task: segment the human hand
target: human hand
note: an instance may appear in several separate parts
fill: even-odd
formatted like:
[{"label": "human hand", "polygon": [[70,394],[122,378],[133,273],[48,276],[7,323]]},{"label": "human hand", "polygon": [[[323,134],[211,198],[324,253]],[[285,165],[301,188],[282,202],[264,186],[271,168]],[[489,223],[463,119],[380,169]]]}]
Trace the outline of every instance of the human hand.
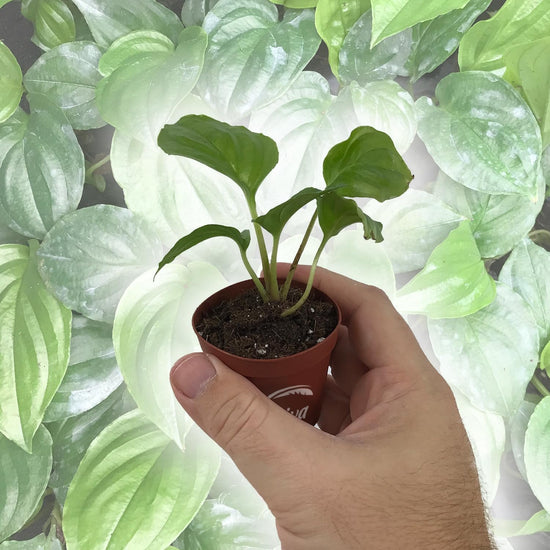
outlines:
[{"label": "human hand", "polygon": [[[214,356],[198,353],[181,358],[171,371],[171,382],[177,399],[197,424],[231,456],[235,463],[267,503],[275,517],[283,550],[387,550],[403,548],[430,550],[491,550],[491,546],[472,450],[449,387],[425,357],[410,329],[382,291],[319,268],[315,276],[315,285],[341,305],[343,324],[331,363],[333,377],[329,377],[319,425],[324,432],[296,419],[263,395],[250,382],[228,368]],[[303,265],[296,270],[295,280],[306,281],[310,269]],[[285,276],[289,266],[280,264],[278,275]]]}]

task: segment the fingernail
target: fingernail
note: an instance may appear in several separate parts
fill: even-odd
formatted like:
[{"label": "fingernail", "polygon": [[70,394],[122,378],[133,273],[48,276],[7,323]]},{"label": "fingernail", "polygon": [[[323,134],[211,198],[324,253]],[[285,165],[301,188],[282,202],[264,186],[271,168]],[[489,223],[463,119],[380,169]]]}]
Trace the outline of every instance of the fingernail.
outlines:
[{"label": "fingernail", "polygon": [[216,372],[212,364],[206,355],[201,353],[196,353],[184,357],[175,363],[170,374],[170,378],[173,386],[187,397],[193,399],[201,395],[204,391],[208,382],[215,377]]}]

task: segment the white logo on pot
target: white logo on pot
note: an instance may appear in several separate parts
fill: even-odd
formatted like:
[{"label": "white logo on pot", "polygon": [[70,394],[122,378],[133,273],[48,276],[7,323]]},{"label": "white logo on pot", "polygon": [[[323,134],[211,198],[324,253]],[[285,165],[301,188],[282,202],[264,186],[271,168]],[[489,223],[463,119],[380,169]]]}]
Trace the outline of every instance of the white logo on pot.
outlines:
[{"label": "white logo on pot", "polygon": [[[268,395],[269,399],[275,400],[294,395],[313,396],[313,392],[310,386],[304,385],[296,385],[290,387],[284,388],[276,391]],[[290,413],[300,419],[305,419],[309,408],[309,406],[306,406],[300,409],[293,410],[290,408],[285,409]]]}]

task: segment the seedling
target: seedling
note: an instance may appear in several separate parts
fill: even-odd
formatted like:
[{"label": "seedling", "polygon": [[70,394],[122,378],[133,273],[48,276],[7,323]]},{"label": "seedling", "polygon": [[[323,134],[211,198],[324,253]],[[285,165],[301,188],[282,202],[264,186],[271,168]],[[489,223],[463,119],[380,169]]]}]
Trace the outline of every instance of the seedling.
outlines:
[{"label": "seedling", "polygon": [[[264,273],[264,284],[260,280],[251,266],[246,253],[251,241],[250,231],[222,225],[210,224],[200,227],[180,239],[160,262],[157,272],[182,253],[199,243],[211,238],[222,236],[230,238],[237,244],[245,267],[265,302],[285,300],[291,285],[294,273],[317,220],[324,235],[314,257],[306,287],[300,299],[290,307],[283,311],[282,316],[291,315],[303,305],[310,293],[317,264],[327,242],[345,228],[356,223],[362,223],[364,238],[382,242],[382,224],[366,215],[351,197],[370,197],[381,202],[398,196],[405,192],[413,177],[388,135],[368,126],[355,128],[348,139],[334,146],[324,159],[323,174],[326,185],[325,189],[307,187],[260,217],[257,211],[256,194],[261,184],[277,163],[279,156],[276,143],[270,138],[241,126],[232,126],[203,115],[188,115],[162,129],[158,139],[159,146],[168,154],[183,156],[199,161],[233,180],[243,191],[251,215]],[[283,285],[279,287],[276,272],[278,247],[283,229],[292,216],[307,204],[315,200],[317,204]],[[273,239],[270,255],[267,248],[264,231],[270,233]]]}]

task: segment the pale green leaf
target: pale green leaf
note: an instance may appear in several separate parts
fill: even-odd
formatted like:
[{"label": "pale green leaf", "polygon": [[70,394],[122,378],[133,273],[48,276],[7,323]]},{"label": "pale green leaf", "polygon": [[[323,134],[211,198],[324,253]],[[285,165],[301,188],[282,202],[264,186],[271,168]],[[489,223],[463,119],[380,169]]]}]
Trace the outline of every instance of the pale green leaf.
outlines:
[{"label": "pale green leaf", "polygon": [[537,403],[528,399],[534,399],[528,393],[510,422],[509,437],[514,460],[518,470],[525,480],[527,480],[527,475],[525,467],[524,453],[525,441],[525,436],[529,420],[535,408]]},{"label": "pale green leaf", "polygon": [[22,72],[17,60],[10,50],[4,43],[0,41],[0,124],[10,118],[17,109],[23,92],[22,79]]},{"label": "pale green leaf", "polygon": [[158,134],[165,123],[174,122],[174,112],[180,103],[184,101],[194,87],[201,71],[207,40],[206,35],[198,26],[183,30],[177,49],[172,53],[164,51],[145,52],[141,55],[134,55],[125,63],[98,84],[97,99],[99,109],[104,119],[119,130],[145,142],[156,142]]},{"label": "pale green leaf", "polygon": [[0,8],[2,7],[11,1],[12,0],[0,0]]},{"label": "pale green leaf", "polygon": [[501,520],[497,519],[493,521],[495,532],[507,537],[523,536],[530,535],[542,532],[550,532],[550,513],[545,510],[541,510],[526,521],[518,520]]},{"label": "pale green leaf", "polygon": [[269,0],[276,4],[278,4],[290,9],[297,9],[312,8],[316,6],[319,0]]},{"label": "pale green leaf", "polygon": [[414,189],[410,189],[403,195],[383,204],[371,200],[367,205],[365,211],[375,219],[379,220],[383,225],[384,240],[382,245],[389,257],[396,273],[401,273],[421,269],[426,263],[433,249],[445,239],[451,230],[455,229],[464,217],[454,212],[432,194]]},{"label": "pale green leaf", "polygon": [[0,125],[0,165],[12,147],[24,138],[28,123],[29,115],[20,108],[17,108],[13,115],[6,121]]},{"label": "pale green leaf", "polygon": [[546,372],[550,377],[550,339],[546,345],[545,345],[541,354],[540,361],[540,367],[541,369],[546,371]]},{"label": "pale green leaf", "polygon": [[527,238],[525,238],[516,246],[502,268],[498,279],[507,285],[524,298],[531,310],[539,328],[540,344],[544,345],[550,338],[550,279],[548,275],[550,271],[550,253]]},{"label": "pale green leaf", "polygon": [[50,527],[50,532],[47,536],[43,533],[29,540],[14,540],[6,541],[0,544],[0,550],[63,550],[63,547],[60,541],[56,536],[55,524]]},{"label": "pale green leaf", "polygon": [[501,256],[510,251],[521,239],[525,237],[534,226],[536,219],[544,204],[545,181],[540,175],[537,193],[537,201],[518,195],[503,195],[482,193],[469,188],[456,182],[441,171],[438,177],[433,190],[435,196],[440,199],[454,210],[470,220],[472,231],[482,258],[493,258]]},{"label": "pale green leaf", "polygon": [[62,44],[74,41],[76,38],[76,28],[73,15],[67,4],[62,0],[23,0],[22,11],[23,15],[33,23],[34,27],[34,34],[31,40],[45,51],[56,47]]},{"label": "pale green leaf", "polygon": [[143,272],[156,265],[165,252],[153,229],[138,216],[126,209],[109,205],[96,205],[71,213],[60,220],[46,236],[38,252],[40,272],[49,289],[68,307],[94,320],[105,322],[112,322],[118,301],[128,285]]},{"label": "pale green leaf", "polygon": [[439,106],[435,106],[431,100],[425,97],[416,102],[419,119],[419,135],[435,161],[445,173],[458,182],[474,190],[492,194],[520,194],[537,201],[537,184],[542,148],[539,128],[536,119],[522,98],[509,83],[490,73],[478,72],[453,73],[441,80],[436,89]]},{"label": "pale green leaf", "polygon": [[510,417],[515,414],[522,402],[528,384],[536,367],[538,358],[538,337],[537,328],[530,311],[522,298],[502,283],[497,283],[497,298],[489,305],[474,314],[454,319],[430,319],[428,323],[430,339],[435,353],[440,362],[440,372],[451,385],[461,390],[475,406],[482,410],[495,413],[505,417]]},{"label": "pale green leaf", "polygon": [[550,32],[550,6],[546,0],[507,0],[490,20],[477,22],[466,34],[461,41],[458,60],[462,71],[473,70],[495,71],[504,67],[503,57],[506,52],[515,46],[528,43],[548,36]]},{"label": "pale green leaf", "polygon": [[550,477],[548,474],[550,471],[550,396],[546,397],[538,404],[530,418],[526,433],[525,444],[525,463],[528,480],[532,490],[546,511],[550,510]]},{"label": "pale green leaf", "polygon": [[52,463],[52,440],[47,430],[41,425],[34,436],[32,443],[32,454],[27,453],[16,444],[0,434],[0,542],[20,529],[32,515],[43,496],[48,481]]},{"label": "pale green leaf", "polygon": [[197,429],[187,436],[184,452],[179,448],[137,409],[122,416],[105,429],[94,441],[88,450],[70,486],[64,508],[63,527],[68,550],[113,550],[123,548],[138,550],[164,550],[189,523],[204,501],[219,469],[219,455],[213,443]]},{"label": "pale green leaf", "polygon": [[288,10],[281,21],[278,20],[277,8],[267,0],[220,0],[205,18],[203,27],[208,34],[208,44],[204,68],[198,84],[198,91],[216,112],[216,117],[229,122],[240,122],[254,110],[267,104],[283,93],[298,76],[317,51],[320,40],[315,29],[313,10]]},{"label": "pale green leaf", "polygon": [[130,285],[119,303],[114,324],[113,337],[117,360],[129,390],[138,405],[147,417],[179,445],[183,445],[185,434],[192,422],[174,397],[169,380],[169,370],[180,356],[200,349],[191,325],[191,318],[194,311],[204,299],[227,284],[223,277],[213,266],[203,263],[193,263],[186,267],[176,264],[171,264],[161,271],[153,282],[154,271],[147,272]]},{"label": "pale green leaf", "polygon": [[93,42],[72,42],[57,47],[42,55],[26,73],[24,81],[26,89],[31,93],[37,93],[44,94],[62,110],[73,127],[80,130],[98,128],[105,125],[97,108],[95,96],[96,87],[101,78],[98,68],[101,51]]},{"label": "pale green leaf", "polygon": [[36,94],[28,96],[31,108],[24,134],[9,150],[0,165],[0,217],[4,219],[12,230],[29,237],[41,239],[57,220],[67,213],[76,209],[81,198],[84,182],[84,156],[72,129],[64,114],[45,96]]},{"label": "pale green leaf", "polygon": [[122,376],[117,366],[112,339],[112,326],[94,321],[75,314],[73,318],[69,365],[64,378],[52,401],[48,407],[44,416],[44,422],[50,422],[78,415],[91,409],[103,401],[119,387],[122,381]]},{"label": "pale green leaf", "polygon": [[71,327],[71,312],[61,305],[46,289],[37,271],[35,253],[37,243],[33,241],[31,249],[20,245],[0,245],[0,348],[2,352],[0,359],[0,432],[30,453],[33,437],[41,422],[45,411],[61,383],[68,365]]},{"label": "pale green leaf", "polygon": [[434,319],[464,317],[488,306],[495,298],[495,283],[486,271],[475,242],[468,222],[464,221],[456,229],[452,230],[444,241],[433,250],[424,268],[410,281],[398,291],[398,308],[407,313],[420,313]]},{"label": "pale green leaf", "polygon": [[343,3],[332,0],[319,0],[317,6],[315,14],[315,22],[317,31],[323,40],[327,45],[329,52],[329,61],[333,74],[338,77],[339,75],[339,54],[348,33],[354,26],[360,17],[370,8],[371,0],[353,0]]},{"label": "pale green leaf", "polygon": [[458,0],[434,1],[427,2],[424,0],[371,0],[372,5],[373,17],[372,47],[384,39],[421,22],[433,19],[452,10],[463,8],[468,2],[468,0]]},{"label": "pale green leaf", "polygon": [[217,4],[218,0],[185,0],[182,8],[181,19],[186,27],[196,25],[201,26],[207,13]]},{"label": "pale green leaf", "polygon": [[126,0],[72,0],[84,16],[98,45],[102,47],[107,47],[118,38],[133,31],[142,30],[155,30],[165,35],[177,44],[179,34],[184,28],[176,14],[155,0],[131,0],[131,4]]}]

